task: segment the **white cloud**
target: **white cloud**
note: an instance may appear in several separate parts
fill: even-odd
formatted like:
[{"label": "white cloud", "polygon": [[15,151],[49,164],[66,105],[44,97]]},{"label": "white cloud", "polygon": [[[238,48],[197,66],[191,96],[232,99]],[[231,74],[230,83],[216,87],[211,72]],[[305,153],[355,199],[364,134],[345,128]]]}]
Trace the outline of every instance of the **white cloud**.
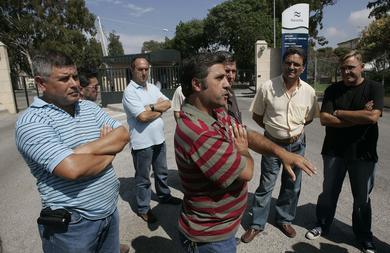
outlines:
[{"label": "white cloud", "polygon": [[119,37],[120,35],[120,40],[123,46],[126,55],[127,54],[133,54],[140,53],[142,48],[143,42],[151,40],[160,41],[164,41],[164,40],[163,36],[153,35],[133,35],[121,34],[120,32]]},{"label": "white cloud", "polygon": [[150,7],[145,8],[138,6],[137,6],[133,4],[128,4],[124,6],[127,7],[130,11],[129,15],[130,14],[132,16],[138,17],[146,13],[153,11],[154,9]]},{"label": "white cloud", "polygon": [[321,35],[325,37],[328,41],[330,43],[326,45],[332,47],[336,47],[338,45],[335,43],[339,43],[339,42],[344,40],[347,38],[347,34],[342,30],[339,29],[335,27],[329,27],[325,29]]},{"label": "white cloud", "polygon": [[338,29],[335,27],[328,27],[326,30],[326,37],[335,38],[345,37],[346,35],[343,31]]},{"label": "white cloud", "polygon": [[360,31],[370,23],[370,22],[374,20],[373,18],[368,19],[369,14],[371,10],[369,9],[363,9],[358,11],[352,12],[351,13],[348,19],[348,23],[354,27],[358,31]]}]

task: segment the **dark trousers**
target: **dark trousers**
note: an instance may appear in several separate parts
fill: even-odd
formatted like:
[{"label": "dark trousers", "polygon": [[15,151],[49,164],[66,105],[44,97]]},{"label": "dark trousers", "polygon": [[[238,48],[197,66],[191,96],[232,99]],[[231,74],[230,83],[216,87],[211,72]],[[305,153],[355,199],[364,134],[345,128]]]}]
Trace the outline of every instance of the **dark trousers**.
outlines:
[{"label": "dark trousers", "polygon": [[354,233],[358,240],[361,241],[372,240],[371,223],[371,210],[370,197],[369,197],[374,185],[374,180],[375,162],[356,160],[350,160],[329,156],[323,155],[324,171],[323,192],[319,195],[316,210],[318,226],[319,224],[324,231],[324,234],[328,232],[334,218],[337,205],[338,198],[341,191],[343,182],[347,171],[349,176],[353,198],[353,203],[352,224]]}]

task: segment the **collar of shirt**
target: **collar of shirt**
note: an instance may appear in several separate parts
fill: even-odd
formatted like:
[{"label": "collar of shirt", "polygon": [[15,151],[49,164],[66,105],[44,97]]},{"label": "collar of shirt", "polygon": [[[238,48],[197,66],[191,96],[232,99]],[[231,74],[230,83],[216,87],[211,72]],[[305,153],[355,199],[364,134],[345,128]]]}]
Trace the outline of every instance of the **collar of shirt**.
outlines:
[{"label": "collar of shirt", "polygon": [[[65,112],[64,110],[60,108],[53,104],[49,103],[48,103],[39,97],[34,97],[34,100],[32,104],[31,105],[32,108],[40,108],[49,107],[53,109],[60,110]],[[75,115],[78,115],[80,111],[80,103],[82,103],[85,101],[83,100],[78,100],[75,104]]]},{"label": "collar of shirt", "polygon": [[187,99],[182,106],[182,111],[195,117],[198,118],[210,126],[215,122],[218,120],[208,114],[201,111],[199,109],[187,102]]},{"label": "collar of shirt", "polygon": [[213,117],[208,114],[201,111],[197,108],[189,103],[185,101],[183,105],[182,110],[183,112],[192,116],[202,121],[210,127],[214,127],[213,128],[217,125],[217,129],[223,130],[222,131],[222,132],[229,141],[231,141],[231,137],[229,127],[231,124],[231,119],[227,114],[224,108],[218,108],[213,110],[215,117]]},{"label": "collar of shirt", "polygon": [[147,90],[147,86],[150,84],[148,83],[147,82],[145,86],[140,85],[132,80],[131,79],[130,86],[131,84],[134,88],[138,89],[142,89],[146,88]]},{"label": "collar of shirt", "polygon": [[298,84],[296,88],[292,93],[291,96],[289,94],[284,80],[283,75],[280,75],[280,80],[281,78],[280,83],[282,84],[281,88],[284,93],[289,97],[291,97],[295,95],[297,91],[301,88],[302,85],[301,80],[302,79],[298,78]]}]

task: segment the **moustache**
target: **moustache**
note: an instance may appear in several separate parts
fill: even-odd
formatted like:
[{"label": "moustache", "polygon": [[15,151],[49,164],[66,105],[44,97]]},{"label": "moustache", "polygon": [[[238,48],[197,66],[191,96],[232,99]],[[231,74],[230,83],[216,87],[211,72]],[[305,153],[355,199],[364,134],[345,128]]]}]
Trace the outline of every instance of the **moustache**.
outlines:
[{"label": "moustache", "polygon": [[80,89],[77,87],[75,88],[71,88],[71,92],[69,93],[78,93],[79,94],[80,93]]}]

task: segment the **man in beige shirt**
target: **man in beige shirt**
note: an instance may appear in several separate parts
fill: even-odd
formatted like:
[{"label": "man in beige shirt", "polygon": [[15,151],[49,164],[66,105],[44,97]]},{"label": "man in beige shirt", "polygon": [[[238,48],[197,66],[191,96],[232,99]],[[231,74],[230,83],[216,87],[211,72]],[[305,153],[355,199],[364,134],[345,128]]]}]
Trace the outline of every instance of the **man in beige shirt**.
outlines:
[{"label": "man in beige shirt", "polygon": [[[314,118],[319,116],[319,108],[314,89],[308,84],[299,78],[304,69],[306,59],[303,50],[296,48],[288,48],[283,56],[282,75],[279,76],[266,82],[259,88],[253,101],[250,110],[253,114],[253,118],[259,126],[265,129],[264,135],[274,142],[288,151],[304,156],[305,147],[306,147],[304,130],[304,126],[310,123]],[[256,191],[252,208],[253,218],[251,227],[245,232],[241,238],[243,242],[247,243],[253,240],[264,228],[268,218],[272,194],[273,189],[282,164],[281,159],[275,156],[269,155],[262,155],[260,184]],[[283,170],[282,175],[281,187],[278,199],[276,203],[276,224],[285,235],[289,237],[295,237],[296,233],[291,224],[295,217],[296,210],[301,186],[301,171],[298,167],[294,167],[295,181],[290,177],[286,170]]]}]

